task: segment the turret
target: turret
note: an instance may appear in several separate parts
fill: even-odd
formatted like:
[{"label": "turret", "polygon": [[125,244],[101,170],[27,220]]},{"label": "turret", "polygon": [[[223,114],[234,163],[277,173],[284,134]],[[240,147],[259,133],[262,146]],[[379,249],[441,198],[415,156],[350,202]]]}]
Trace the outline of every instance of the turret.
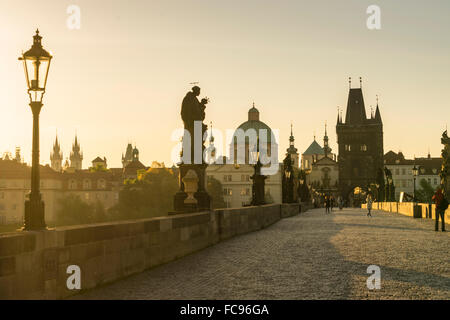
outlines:
[{"label": "turret", "polygon": [[52,151],[50,155],[51,164],[51,168],[54,170],[59,172],[63,170],[62,169],[63,153],[61,152],[60,145],[58,139],[58,137],[56,136]]}]

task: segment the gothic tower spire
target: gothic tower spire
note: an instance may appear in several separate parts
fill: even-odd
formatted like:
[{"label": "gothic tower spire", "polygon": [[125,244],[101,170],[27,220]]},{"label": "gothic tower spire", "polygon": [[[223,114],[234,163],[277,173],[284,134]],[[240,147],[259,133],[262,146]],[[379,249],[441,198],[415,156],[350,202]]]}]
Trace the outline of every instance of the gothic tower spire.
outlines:
[{"label": "gothic tower spire", "polygon": [[323,148],[325,157],[328,157],[329,154],[331,154],[331,149],[328,142],[329,141],[327,133],[327,124],[325,121],[325,127],[324,142],[324,146]]},{"label": "gothic tower spire", "polygon": [[294,146],[295,139],[293,135],[293,125],[291,122],[291,133],[289,139],[289,147],[287,150],[287,151],[286,155],[290,154],[293,161],[293,165],[297,168],[299,167],[299,158],[298,149]]},{"label": "gothic tower spire", "polygon": [[81,151],[80,145],[77,138],[77,133],[75,136],[75,140],[72,146],[72,151],[70,154],[70,168],[77,170],[81,170],[82,168],[83,153]]},{"label": "gothic tower spire", "polygon": [[62,169],[63,153],[62,153],[60,148],[60,144],[58,140],[58,136],[56,135],[55,141],[53,147],[53,151],[50,153],[51,167],[54,170],[60,172]]}]

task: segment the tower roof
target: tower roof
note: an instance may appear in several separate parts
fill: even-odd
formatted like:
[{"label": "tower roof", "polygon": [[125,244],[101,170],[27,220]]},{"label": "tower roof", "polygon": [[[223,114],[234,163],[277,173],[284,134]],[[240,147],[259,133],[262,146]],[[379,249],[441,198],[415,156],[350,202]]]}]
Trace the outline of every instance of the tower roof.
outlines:
[{"label": "tower roof", "polygon": [[345,122],[347,124],[362,124],[367,121],[362,89],[360,88],[350,88],[349,93],[347,107]]},{"label": "tower roof", "polygon": [[253,105],[251,109],[249,109],[248,114],[248,120],[251,121],[259,121],[259,110],[256,108],[254,102]]},{"label": "tower roof", "polygon": [[375,120],[378,122],[382,123],[381,115],[380,112],[379,107],[377,102],[377,105],[375,115]]},{"label": "tower roof", "polygon": [[311,144],[306,150],[303,154],[304,155],[314,155],[318,154],[320,155],[324,155],[324,151],[322,147],[314,140]]},{"label": "tower roof", "polygon": [[297,154],[298,149],[296,147],[295,149],[294,143],[295,139],[293,135],[293,126],[291,122],[291,134],[289,138],[289,148],[286,150],[288,154]]}]

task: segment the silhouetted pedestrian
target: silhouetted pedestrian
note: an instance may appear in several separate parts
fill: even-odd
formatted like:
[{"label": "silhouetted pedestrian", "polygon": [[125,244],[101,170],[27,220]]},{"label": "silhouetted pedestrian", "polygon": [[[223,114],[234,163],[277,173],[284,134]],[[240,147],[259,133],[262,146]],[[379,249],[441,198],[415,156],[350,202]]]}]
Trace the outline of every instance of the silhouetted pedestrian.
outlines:
[{"label": "silhouetted pedestrian", "polygon": [[326,196],[325,199],[325,203],[326,213],[330,213],[330,211],[331,201],[329,196]]},{"label": "silhouetted pedestrian", "polygon": [[443,193],[441,188],[438,188],[432,198],[436,205],[436,209],[435,210],[436,214],[435,231],[438,231],[439,221],[439,215],[441,218],[441,229],[444,233],[445,231],[445,211],[448,207],[449,204]]}]

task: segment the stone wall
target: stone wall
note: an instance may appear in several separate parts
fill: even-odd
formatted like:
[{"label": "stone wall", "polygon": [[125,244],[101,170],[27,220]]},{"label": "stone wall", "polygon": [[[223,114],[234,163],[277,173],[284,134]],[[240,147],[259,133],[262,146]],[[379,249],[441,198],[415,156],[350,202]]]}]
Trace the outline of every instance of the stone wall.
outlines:
[{"label": "stone wall", "polygon": [[[413,202],[405,202],[401,203],[397,202],[374,202],[372,208],[376,210],[380,210],[384,211],[397,213],[408,216],[413,217]],[[429,205],[424,203],[418,203],[422,208],[422,218],[426,218],[426,213],[429,209]],[[450,223],[450,208],[446,210],[445,215],[446,223]],[[432,218],[435,218],[435,204],[431,205],[431,210]],[[367,204],[362,204],[362,208],[365,209],[367,208]]]},{"label": "stone wall", "polygon": [[307,205],[291,204],[274,204],[257,207],[249,207],[234,209],[223,209],[205,212],[136,220],[97,224],[73,226],[38,232],[18,232],[0,235],[0,299],[60,299],[76,294],[79,290],[69,290],[66,284],[68,277],[67,268],[71,265],[79,265],[81,272],[81,290],[90,289],[168,262],[202,249],[234,236],[258,230],[269,226],[282,218],[293,216],[307,209]]}]

